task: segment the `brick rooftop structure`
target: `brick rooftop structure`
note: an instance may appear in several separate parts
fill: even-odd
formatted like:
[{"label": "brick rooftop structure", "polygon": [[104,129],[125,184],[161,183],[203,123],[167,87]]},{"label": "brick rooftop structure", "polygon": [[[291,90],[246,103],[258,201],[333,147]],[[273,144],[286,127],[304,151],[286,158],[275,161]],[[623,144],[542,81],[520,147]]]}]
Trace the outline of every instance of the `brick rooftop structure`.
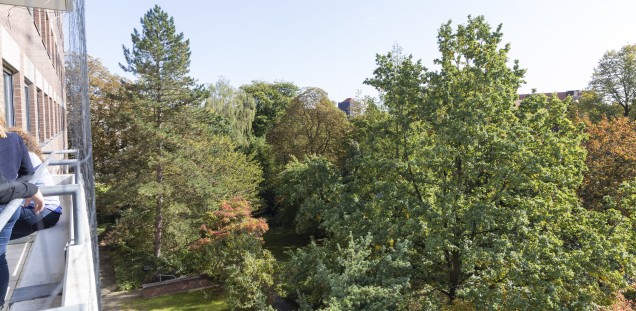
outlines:
[{"label": "brick rooftop structure", "polygon": [[542,94],[551,97],[555,94],[556,94],[559,99],[562,100],[566,99],[569,96],[571,96],[573,100],[578,100],[581,96],[581,91],[579,90],[572,90],[563,92],[543,93],[525,94],[519,94],[519,100],[522,100],[531,95]]}]

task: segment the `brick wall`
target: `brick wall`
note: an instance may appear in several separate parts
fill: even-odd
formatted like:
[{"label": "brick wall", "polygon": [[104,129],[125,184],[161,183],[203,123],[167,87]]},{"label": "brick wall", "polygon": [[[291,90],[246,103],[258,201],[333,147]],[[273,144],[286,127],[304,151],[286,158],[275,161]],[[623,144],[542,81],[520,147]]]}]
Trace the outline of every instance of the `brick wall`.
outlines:
[{"label": "brick wall", "polygon": [[[66,130],[64,116],[65,107],[64,66],[64,51],[62,15],[55,11],[49,10],[4,5],[0,5],[0,15],[9,18],[0,18],[0,55],[4,67],[13,73],[13,81],[15,125],[27,130],[36,136],[42,146],[52,150],[54,145],[60,149],[66,149],[68,145],[66,141]],[[4,93],[0,93],[0,107],[4,107]],[[0,91],[3,91],[2,83],[0,83]],[[29,114],[27,121],[27,109]]]},{"label": "brick wall", "polygon": [[210,287],[213,285],[208,278],[201,276],[195,276],[191,277],[181,278],[160,282],[145,284],[143,286],[143,294],[144,298],[154,297],[169,294]]},{"label": "brick wall", "polygon": [[25,109],[23,101],[24,101],[24,79],[23,75],[19,72],[13,74],[13,95],[14,101],[14,118],[15,126],[24,128],[26,121]]},{"label": "brick wall", "polygon": [[28,97],[29,101],[26,103],[30,112],[29,117],[29,122],[30,126],[27,130],[32,134],[37,137],[37,124],[38,120],[37,109],[36,105],[37,101],[36,97],[37,95],[36,88],[31,85],[28,88],[29,95]]}]

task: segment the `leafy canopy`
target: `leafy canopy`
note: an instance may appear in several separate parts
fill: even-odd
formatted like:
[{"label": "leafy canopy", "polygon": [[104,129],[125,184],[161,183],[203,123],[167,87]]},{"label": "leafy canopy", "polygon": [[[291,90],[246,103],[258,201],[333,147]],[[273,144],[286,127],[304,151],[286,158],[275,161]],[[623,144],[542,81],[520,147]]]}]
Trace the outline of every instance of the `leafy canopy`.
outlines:
[{"label": "leafy canopy", "polygon": [[589,84],[590,89],[594,90],[604,98],[607,104],[613,105],[617,105],[623,109],[623,116],[632,116],[631,112],[636,102],[636,45],[627,45],[618,50],[611,50],[605,53],[594,70],[591,80]]},{"label": "leafy canopy", "polygon": [[[329,244],[346,245],[350,233],[354,240],[368,236],[369,241],[362,243],[369,257],[353,261],[355,267],[365,266],[367,261],[394,254],[413,268],[392,270],[387,279],[408,280],[409,292],[392,291],[412,308],[440,308],[445,305],[465,305],[478,309],[583,309],[593,304],[605,305],[610,303],[616,291],[625,285],[624,272],[633,269],[633,258],[629,252],[632,221],[628,218],[622,219],[616,209],[597,211],[582,209],[577,196],[585,165],[582,130],[567,118],[568,102],[536,94],[516,105],[517,90],[523,82],[524,70],[508,59],[509,45],[502,44],[501,26],[493,30],[482,17],[469,17],[467,23],[453,28],[450,22],[440,28],[438,38],[440,57],[434,61],[440,69],[429,73],[420,63],[395,51],[377,58],[378,67],[367,81],[381,91],[387,113],[370,106],[367,115],[354,119],[356,144],[341,179],[318,173],[308,184],[321,180],[329,183],[312,189],[328,190],[327,195],[303,197],[321,212],[320,227],[326,229],[327,242],[312,247],[322,262],[345,262],[346,253],[327,250]],[[365,283],[354,281],[340,287],[338,293],[332,293],[324,269],[306,270],[292,265],[289,270],[291,279],[302,280],[299,299],[314,308],[324,308],[363,287]],[[315,160],[310,159],[287,168],[289,176],[312,176],[310,168],[322,168],[318,172],[329,172]],[[363,270],[354,278],[346,268],[330,276],[328,280],[362,280]],[[346,308],[363,310],[371,305],[352,301]],[[290,198],[307,190],[289,185]],[[391,284],[378,284],[377,294],[390,289]],[[304,253],[298,252],[291,262],[308,258]],[[390,305],[396,309],[406,309],[406,305]],[[393,300],[381,298],[385,307]],[[392,253],[400,247],[407,247],[406,251]]]}]

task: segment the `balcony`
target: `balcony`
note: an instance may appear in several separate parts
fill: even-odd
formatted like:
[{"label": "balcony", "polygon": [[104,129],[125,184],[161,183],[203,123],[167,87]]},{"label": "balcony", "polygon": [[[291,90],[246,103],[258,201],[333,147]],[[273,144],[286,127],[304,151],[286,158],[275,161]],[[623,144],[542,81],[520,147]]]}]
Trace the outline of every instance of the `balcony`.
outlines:
[{"label": "balcony", "polygon": [[[62,174],[54,175],[56,186],[39,188],[44,195],[59,195],[64,211],[56,226],[10,242],[7,249],[7,259],[9,263],[10,279],[8,295],[6,301],[10,304],[8,310],[99,310],[99,291],[94,266],[94,256],[88,214],[83,182],[79,175],[79,160],[57,159],[60,155],[70,153],[67,151],[54,153],[38,168],[38,172],[48,166],[73,167],[74,174]],[[21,200],[13,200],[0,214],[0,225],[4,225],[14,209],[19,207]]]}]

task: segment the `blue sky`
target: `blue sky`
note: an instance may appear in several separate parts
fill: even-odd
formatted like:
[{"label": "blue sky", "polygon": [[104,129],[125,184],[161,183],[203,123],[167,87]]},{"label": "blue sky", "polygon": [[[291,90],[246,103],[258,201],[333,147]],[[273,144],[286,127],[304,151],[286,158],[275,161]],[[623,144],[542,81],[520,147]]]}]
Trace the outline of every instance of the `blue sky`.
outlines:
[{"label": "blue sky", "polygon": [[401,45],[404,53],[413,55],[432,70],[433,59],[438,57],[436,39],[438,27],[450,19],[454,24],[465,23],[467,15],[483,15],[492,26],[503,24],[504,42],[511,44],[510,58],[519,60],[522,67],[527,69],[526,83],[520,90],[523,94],[535,88],[540,92],[564,91],[585,88],[598,61],[605,51],[636,43],[636,1],[628,0],[532,0],[466,0],[462,1],[370,0],[270,0],[201,1],[87,0],[86,6],[87,53],[100,59],[112,72],[124,75],[118,65],[124,62],[122,45],[131,46],[130,35],[134,28],[140,29],[140,18],[156,3],[174,18],[177,30],[184,33],[191,43],[191,75],[201,83],[215,83],[221,76],[237,87],[255,80],[274,81],[290,81],[301,87],[315,86],[325,89],[333,101],[355,96],[357,90],[369,95],[378,95],[373,89],[363,84],[364,79],[370,77],[375,67],[375,54],[389,52],[395,43]]}]

